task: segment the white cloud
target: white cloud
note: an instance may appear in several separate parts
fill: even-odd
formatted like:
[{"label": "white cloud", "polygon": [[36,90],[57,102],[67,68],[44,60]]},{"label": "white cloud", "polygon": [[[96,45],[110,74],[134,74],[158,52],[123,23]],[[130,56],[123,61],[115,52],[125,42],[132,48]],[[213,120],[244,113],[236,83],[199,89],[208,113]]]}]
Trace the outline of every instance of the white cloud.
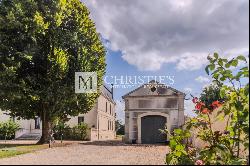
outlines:
[{"label": "white cloud", "polygon": [[190,70],[190,71],[199,69],[204,65],[208,63],[206,60],[208,55],[203,53],[194,53],[192,54],[190,53],[186,53],[182,55],[180,59],[177,63],[176,69],[177,68],[179,70]]},{"label": "white cloud", "polygon": [[200,76],[196,78],[195,81],[202,83],[206,83],[210,82],[209,78],[202,76]]},{"label": "white cloud", "polygon": [[123,53],[122,58],[130,64],[136,66],[138,69],[152,71],[159,70],[164,64],[171,63],[175,63],[178,70],[197,70],[207,63],[206,56],[210,53],[217,51],[224,55],[232,50],[241,50],[246,48],[246,52],[249,53],[249,0],[208,0],[180,0],[176,1],[170,0],[159,0],[155,1],[149,0],[83,0],[91,11],[91,15],[95,22],[98,30],[104,38],[110,41],[110,48],[113,50],[119,50]]},{"label": "white cloud", "polygon": [[187,87],[183,89],[185,90],[184,91],[187,93],[191,93],[192,92],[192,88]]}]

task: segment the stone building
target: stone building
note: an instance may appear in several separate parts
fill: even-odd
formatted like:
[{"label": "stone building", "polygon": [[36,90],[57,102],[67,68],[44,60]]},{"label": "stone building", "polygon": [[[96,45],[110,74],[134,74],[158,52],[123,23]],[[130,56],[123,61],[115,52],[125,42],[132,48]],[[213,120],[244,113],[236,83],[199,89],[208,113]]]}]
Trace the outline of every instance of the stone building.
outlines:
[{"label": "stone building", "polygon": [[[116,104],[113,99],[113,90],[106,87],[106,86],[102,86],[102,91],[95,105],[92,109],[92,110],[85,114],[81,114],[75,117],[69,117],[69,121],[66,123],[71,127],[75,126],[78,124],[82,122],[86,123],[90,128],[87,139],[92,140],[111,140],[115,138],[116,137],[115,130],[115,106]],[[41,135],[42,131],[41,127],[42,125],[39,117],[36,117],[38,118],[26,120],[28,119],[23,119],[17,120],[19,119],[15,118],[15,121],[21,125],[20,130],[16,133],[15,137],[19,139],[39,139]],[[0,110],[0,122],[5,121],[11,118],[10,116],[6,114],[6,112]]]},{"label": "stone building", "polygon": [[170,87],[165,86],[164,84],[160,84],[155,81],[151,81],[147,84],[143,85],[136,89],[123,96],[125,103],[125,142],[130,143],[162,143],[167,141],[170,138],[158,129],[162,129],[166,128],[171,131],[175,128],[177,128],[184,124],[184,100],[185,94],[177,90]]}]

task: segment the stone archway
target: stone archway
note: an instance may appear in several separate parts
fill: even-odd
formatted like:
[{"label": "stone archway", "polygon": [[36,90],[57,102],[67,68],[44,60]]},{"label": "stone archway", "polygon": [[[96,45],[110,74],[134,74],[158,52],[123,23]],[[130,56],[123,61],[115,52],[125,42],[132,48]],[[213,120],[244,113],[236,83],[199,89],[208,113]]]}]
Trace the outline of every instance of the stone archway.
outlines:
[{"label": "stone archway", "polygon": [[[164,113],[156,112],[146,112],[148,113],[144,113],[138,116],[137,122],[138,128],[138,140],[137,138],[138,143],[150,143],[150,139],[152,143],[154,142],[161,141],[157,138],[155,139],[153,135],[151,135],[153,137],[146,140],[144,139],[142,139],[142,133],[145,138],[145,136],[150,136],[150,135],[145,135],[145,131],[144,134],[143,134],[142,129],[144,129],[146,127],[151,127],[149,129],[153,130],[148,132],[151,132],[153,133],[149,133],[150,134],[156,134],[158,131],[157,127],[161,126],[161,128],[165,125],[161,123],[166,123],[167,128],[169,129],[170,127],[169,115]],[[147,123],[151,123],[153,124],[148,124],[148,126],[143,126],[142,128],[142,122],[143,124],[143,125],[147,125]],[[168,135],[167,138],[169,138]],[[152,131],[155,131],[153,132]]]}]

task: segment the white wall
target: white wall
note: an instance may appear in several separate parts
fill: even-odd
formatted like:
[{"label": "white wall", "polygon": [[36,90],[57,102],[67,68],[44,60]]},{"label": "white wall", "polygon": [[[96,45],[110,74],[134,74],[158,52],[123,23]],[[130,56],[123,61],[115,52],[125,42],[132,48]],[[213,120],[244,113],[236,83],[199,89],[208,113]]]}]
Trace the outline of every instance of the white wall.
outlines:
[{"label": "white wall", "polygon": [[0,111],[0,122],[4,122],[9,120],[10,118],[10,116],[5,114],[3,114],[7,112],[3,112],[1,109]]},{"label": "white wall", "polygon": [[84,117],[84,123],[86,123],[90,128],[94,127],[92,128],[96,128],[97,122],[97,118],[96,120],[97,115],[96,111],[97,107],[97,103],[92,109],[92,110],[85,114],[80,114],[79,116],[71,117],[69,118],[71,118],[67,123],[70,127],[74,127],[74,126],[78,125],[78,117]]}]

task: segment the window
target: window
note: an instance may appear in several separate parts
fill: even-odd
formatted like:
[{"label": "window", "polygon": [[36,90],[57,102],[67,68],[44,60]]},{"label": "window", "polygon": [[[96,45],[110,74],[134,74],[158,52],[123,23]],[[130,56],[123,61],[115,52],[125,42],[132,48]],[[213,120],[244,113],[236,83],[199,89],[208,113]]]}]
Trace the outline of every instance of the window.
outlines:
[{"label": "window", "polygon": [[107,109],[108,105],[106,101],[106,113],[108,109],[108,107]]},{"label": "window", "polygon": [[112,108],[110,103],[110,113],[112,116]]},{"label": "window", "polygon": [[40,129],[40,118],[38,117],[36,118],[35,119],[35,129]]},{"label": "window", "polygon": [[110,130],[112,130],[112,121],[110,121]]},{"label": "window", "polygon": [[114,128],[113,130],[114,125],[113,127],[113,122],[111,122],[112,130],[113,132]]},{"label": "window", "polygon": [[78,124],[84,123],[84,117],[78,117]]},{"label": "window", "polygon": [[113,130],[113,122],[109,120],[108,121],[108,130]]}]

